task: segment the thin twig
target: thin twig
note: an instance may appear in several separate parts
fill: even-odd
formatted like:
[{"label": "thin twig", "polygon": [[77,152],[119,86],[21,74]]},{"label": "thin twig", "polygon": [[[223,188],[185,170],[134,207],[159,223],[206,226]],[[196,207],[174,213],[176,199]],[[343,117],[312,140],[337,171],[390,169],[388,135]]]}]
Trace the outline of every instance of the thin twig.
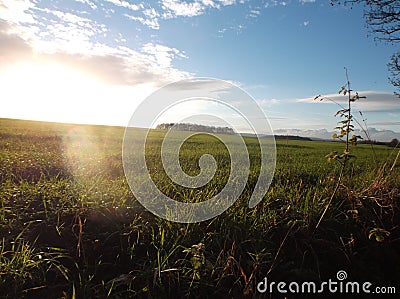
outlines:
[{"label": "thin twig", "polygon": [[334,197],[336,194],[339,187],[340,186],[344,171],[345,167],[345,164],[342,164],[342,166],[341,171],[334,190],[330,198],[328,203],[325,208],[318,222],[315,227],[314,232],[318,229],[318,228],[329,208],[330,207]]},{"label": "thin twig", "polygon": [[398,151],[397,155],[389,172],[392,172],[396,165],[400,155],[400,151]]},{"label": "thin twig", "polygon": [[266,275],[268,276],[268,275],[273,269],[275,265],[275,263],[278,257],[289,234],[293,228],[294,227],[294,223],[288,230],[278,249],[277,253],[276,253],[271,265]]}]

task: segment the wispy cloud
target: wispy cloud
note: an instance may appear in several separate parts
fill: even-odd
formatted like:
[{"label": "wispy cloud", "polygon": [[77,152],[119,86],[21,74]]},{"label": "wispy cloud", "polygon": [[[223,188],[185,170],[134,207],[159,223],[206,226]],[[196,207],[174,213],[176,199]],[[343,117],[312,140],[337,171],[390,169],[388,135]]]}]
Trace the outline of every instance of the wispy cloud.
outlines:
[{"label": "wispy cloud", "polygon": [[[392,93],[388,92],[374,91],[359,91],[360,96],[366,96],[366,99],[361,99],[353,104],[354,110],[367,111],[375,111],[373,112],[400,110],[400,100],[397,96]],[[298,102],[315,103],[335,104],[331,101],[333,101],[341,105],[345,105],[348,97],[341,94],[326,94],[320,98],[326,98],[331,100],[314,100],[314,97],[304,98],[295,100]]]},{"label": "wispy cloud", "polygon": [[310,3],[314,3],[317,1],[315,0],[299,0],[299,2],[303,4]]},{"label": "wispy cloud", "polygon": [[136,11],[142,8],[143,8],[143,4],[133,4],[123,0],[103,0],[103,1],[111,3],[115,5],[116,6],[129,9],[129,10]]},{"label": "wispy cloud", "polygon": [[278,0],[267,0],[266,2],[265,0],[264,7],[268,8],[269,7],[275,7],[279,5],[284,6],[286,6],[290,4],[290,0],[286,1]]},{"label": "wispy cloud", "polygon": [[173,18],[181,16],[190,17],[197,16],[203,14],[204,11],[207,6],[201,2],[190,2],[192,3],[183,2],[175,0],[163,0],[162,2],[162,6],[164,11],[163,16],[165,18]]},{"label": "wispy cloud", "polygon": [[2,0],[0,3],[0,15],[2,20],[7,21],[12,23],[17,22],[27,24],[31,24],[36,23],[36,21],[31,13],[31,9],[35,7],[34,1],[24,0],[17,1],[13,0]]},{"label": "wispy cloud", "polygon": [[32,49],[26,41],[18,35],[12,32],[13,31],[12,26],[8,23],[0,20],[0,65],[6,66],[8,64],[12,63],[32,54]]},{"label": "wispy cloud", "polygon": [[400,121],[374,121],[376,122],[371,122],[370,125],[388,126],[400,126]]},{"label": "wispy cloud", "polygon": [[93,1],[89,0],[74,0],[77,2],[82,3],[87,5],[92,9],[97,9],[97,6]]},{"label": "wispy cloud", "polygon": [[263,99],[259,100],[256,100],[259,105],[263,108],[269,108],[280,103],[280,100],[276,99]]},{"label": "wispy cloud", "polygon": [[[99,42],[101,38],[109,34],[109,29],[103,24],[91,19],[69,12],[65,12],[60,10],[40,7],[35,1],[3,1],[0,10],[7,19],[0,21],[0,68],[12,63],[31,62],[54,62],[79,69],[84,72],[109,84],[118,85],[134,85],[148,83],[158,87],[172,81],[190,77],[190,73],[177,69],[173,65],[174,59],[187,57],[183,52],[175,48],[171,48],[158,43],[150,43],[138,49],[132,49],[124,46]],[[150,9],[144,12],[150,17],[157,17],[156,12]],[[122,6],[129,6],[123,1],[112,1]],[[119,36],[120,41],[124,38]],[[128,8],[133,9],[133,5]]]},{"label": "wispy cloud", "polygon": [[246,16],[250,17],[255,18],[259,16],[260,16],[261,12],[260,10],[255,9],[251,9],[248,15]]},{"label": "wispy cloud", "polygon": [[[100,24],[91,19],[85,18],[72,13],[59,11],[54,9],[42,8],[36,7],[35,9],[38,13],[34,15],[38,22],[40,32],[34,34],[33,41],[34,39],[33,45],[37,50],[47,52],[61,51],[71,53],[82,53],[92,49],[92,39],[97,36],[105,34],[108,30],[104,24]],[[47,25],[42,25],[45,21]]]},{"label": "wispy cloud", "polygon": [[236,3],[236,0],[219,0],[220,3],[224,6],[232,5]]},{"label": "wispy cloud", "polygon": [[[169,19],[174,19],[180,17],[190,18],[202,15],[211,9],[219,10],[223,7],[233,5],[237,3],[235,0],[224,0],[220,1],[216,0],[199,0],[191,2],[176,0],[160,0],[157,6],[150,6],[150,4],[143,3],[132,7],[130,12],[124,12],[123,15],[131,20],[136,21],[152,29],[156,30],[160,29],[160,19],[168,20]],[[106,0],[109,2],[122,7],[127,7],[126,3],[122,6],[119,0]]]},{"label": "wispy cloud", "polygon": [[187,58],[184,52],[182,52],[175,48],[171,48],[163,45],[150,43],[146,43],[142,48],[142,51],[147,54],[151,55],[152,58],[154,58],[154,62],[158,65],[162,67],[167,67],[171,66],[171,63],[174,58],[178,57],[183,58]]},{"label": "wispy cloud", "polygon": [[[237,3],[236,0],[202,0],[191,2],[182,1],[176,0],[162,0],[161,5],[163,10],[162,17],[167,19],[179,17],[192,17],[201,15],[205,13],[209,8],[216,9],[221,9],[221,7],[233,5]],[[241,0],[240,3],[244,3]]]},{"label": "wispy cloud", "polygon": [[[298,136],[321,139],[332,140],[333,131],[329,131],[325,129],[277,129],[273,132],[278,135],[287,135]],[[368,131],[371,140],[386,142],[388,142],[395,138],[398,139],[400,138],[400,133],[395,132],[391,130],[379,130],[375,128],[369,128]],[[353,134],[362,136],[365,140],[367,137],[362,130],[356,129]]]},{"label": "wispy cloud", "polygon": [[152,29],[158,30],[160,27],[158,19],[158,15],[150,16],[148,15],[144,17],[137,16],[133,16],[128,14],[124,14],[124,16],[131,20],[137,21],[144,25],[145,25]]}]

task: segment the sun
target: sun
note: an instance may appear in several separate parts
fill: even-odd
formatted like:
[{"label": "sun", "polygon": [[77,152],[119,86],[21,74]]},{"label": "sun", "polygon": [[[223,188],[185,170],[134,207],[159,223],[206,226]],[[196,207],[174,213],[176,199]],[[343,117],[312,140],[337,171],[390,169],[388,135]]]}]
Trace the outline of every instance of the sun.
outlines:
[{"label": "sun", "polygon": [[49,93],[56,93],[62,90],[64,90],[71,86],[82,87],[87,84],[88,78],[86,77],[76,69],[71,69],[61,64],[54,63],[40,64],[24,64],[18,65],[8,70],[6,74],[5,81],[9,83],[11,92],[10,96],[12,96],[15,91],[23,86],[28,89]]},{"label": "sun", "polygon": [[85,110],[89,107],[83,107],[91,102],[86,100],[93,90],[99,87],[100,83],[86,75],[78,70],[69,68],[65,65],[54,63],[30,63],[24,64],[16,65],[0,73],[0,82],[2,82],[2,87],[0,91],[2,100],[2,110],[12,114],[18,118],[22,118],[42,120],[63,120],[66,113],[74,111],[73,107],[80,106]]},{"label": "sun", "polygon": [[108,83],[100,80],[94,75],[76,68],[72,68],[64,63],[52,62],[42,62],[40,63],[22,63],[0,71],[0,80],[1,84],[0,93],[0,117],[11,118],[87,124],[126,125],[137,105],[147,96],[156,89],[151,85],[130,86]]}]

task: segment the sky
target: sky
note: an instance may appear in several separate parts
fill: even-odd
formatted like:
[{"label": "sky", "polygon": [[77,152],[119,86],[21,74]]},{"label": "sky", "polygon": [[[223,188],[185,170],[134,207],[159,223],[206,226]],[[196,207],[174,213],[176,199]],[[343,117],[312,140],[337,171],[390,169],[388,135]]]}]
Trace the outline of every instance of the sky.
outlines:
[{"label": "sky", "polygon": [[[316,95],[324,95],[340,103],[345,100],[336,93],[346,81],[344,66],[348,69],[352,88],[368,98],[354,105],[355,116],[361,124],[363,118],[373,134],[385,140],[400,136],[400,99],[393,95],[394,88],[388,81],[387,64],[392,54],[398,50],[398,46],[375,42],[363,20],[363,6],[331,6],[327,0],[257,0],[204,0],[188,1],[168,0],[146,1],[118,0],[0,0],[0,117],[79,123],[101,124],[126,126],[138,105],[156,90],[175,81],[201,77],[221,79],[233,83],[248,93],[262,108],[275,133],[314,136],[330,135],[338,120],[333,116],[339,107],[330,101],[313,101]],[[193,105],[180,110],[187,114],[194,113],[197,108]]]}]

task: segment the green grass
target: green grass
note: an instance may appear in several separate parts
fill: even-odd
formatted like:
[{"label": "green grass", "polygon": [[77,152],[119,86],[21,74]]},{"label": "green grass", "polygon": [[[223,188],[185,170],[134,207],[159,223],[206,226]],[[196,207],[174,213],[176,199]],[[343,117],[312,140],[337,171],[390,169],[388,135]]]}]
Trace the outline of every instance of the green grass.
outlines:
[{"label": "green grass", "polygon": [[[191,224],[172,223],[156,217],[147,211],[134,199],[125,178],[122,166],[122,140],[125,129],[118,127],[76,125],[0,119],[0,298],[108,298],[159,297],[163,298],[192,297],[257,297],[256,284],[267,275],[269,280],[322,281],[335,277],[337,270],[346,270],[352,281],[370,281],[378,285],[397,286],[400,279],[400,235],[399,226],[400,172],[397,163],[392,169],[398,150],[384,146],[374,146],[375,155],[369,145],[359,145],[351,150],[357,158],[352,161],[331,206],[317,230],[315,226],[333,192],[340,168],[335,162],[328,163],[325,156],[333,150],[342,151],[343,145],[335,142],[277,141],[277,163],[274,179],[263,201],[253,209],[248,209],[248,202],[258,177],[260,153],[255,138],[245,137],[251,163],[250,175],[244,192],[235,204],[223,214],[209,221]],[[194,136],[185,143],[180,153],[181,166],[189,175],[199,174],[198,158],[205,153],[213,154],[218,163],[217,175],[205,186],[192,191],[173,183],[166,175],[160,162],[160,145],[165,132],[156,130],[150,133],[146,149],[146,157],[152,177],[162,192],[179,201],[204,201],[221,191],[229,175],[230,162],[226,147],[216,139],[205,135]]]}]

